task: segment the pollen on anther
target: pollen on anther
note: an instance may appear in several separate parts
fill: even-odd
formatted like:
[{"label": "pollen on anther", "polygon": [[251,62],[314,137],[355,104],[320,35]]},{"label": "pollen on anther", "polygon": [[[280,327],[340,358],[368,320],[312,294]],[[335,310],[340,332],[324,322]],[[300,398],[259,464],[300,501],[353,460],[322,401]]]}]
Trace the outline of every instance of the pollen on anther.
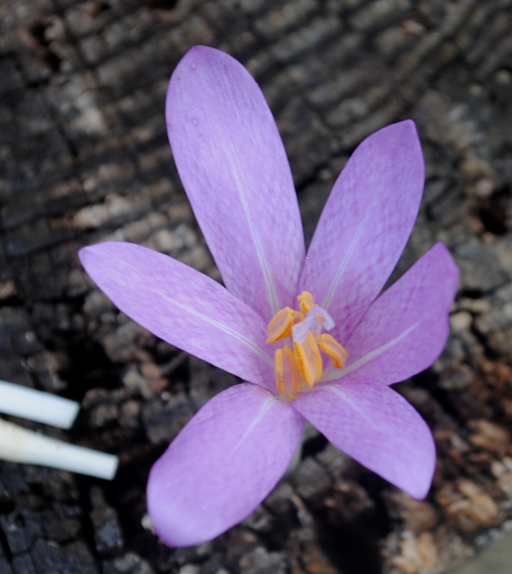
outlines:
[{"label": "pollen on anther", "polygon": [[295,323],[303,319],[303,314],[289,307],[285,307],[276,313],[268,325],[267,330],[267,338],[266,343],[270,344],[291,335],[292,328]]},{"label": "pollen on anther", "polygon": [[294,353],[298,364],[299,370],[304,380],[308,385],[311,388],[321,377],[323,369],[322,359],[316,339],[312,333],[308,331],[303,342],[299,343],[294,340]]},{"label": "pollen on anther", "polygon": [[284,339],[282,348],[275,350],[275,369],[276,385],[278,392],[288,400],[299,391],[304,391],[322,380],[325,359],[329,359],[334,367],[338,369],[344,369],[348,354],[344,347],[332,336],[322,331],[331,329],[336,325],[327,310],[316,304],[313,296],[309,291],[304,291],[297,297],[300,311],[285,307],[277,312],[268,325],[266,342],[272,344]]},{"label": "pollen on anther", "polygon": [[334,367],[341,369],[343,369],[345,365],[345,360],[349,357],[348,353],[344,347],[335,340],[337,339],[326,333],[320,335],[317,341],[321,351],[329,357]]},{"label": "pollen on anther", "polygon": [[299,302],[299,307],[303,313],[308,313],[309,310],[317,306],[314,299],[313,295],[307,291],[303,291],[297,298]]},{"label": "pollen on anther", "polygon": [[284,396],[289,397],[294,396],[297,391],[299,384],[299,371],[295,357],[290,347],[287,345],[282,349],[277,349],[275,353],[275,366],[276,386],[279,393]]}]

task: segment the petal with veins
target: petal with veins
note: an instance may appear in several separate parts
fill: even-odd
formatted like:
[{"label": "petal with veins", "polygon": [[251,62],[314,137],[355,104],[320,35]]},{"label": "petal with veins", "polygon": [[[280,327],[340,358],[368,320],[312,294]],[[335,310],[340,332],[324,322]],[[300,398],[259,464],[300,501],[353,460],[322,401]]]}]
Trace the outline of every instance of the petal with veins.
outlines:
[{"label": "petal with veins", "polygon": [[292,406],[337,447],[360,463],[417,499],[424,498],[430,486],[435,466],[435,448],[431,432],[421,417],[405,399],[389,387],[378,382],[349,376],[341,381],[335,381],[314,387],[311,391],[297,395],[291,402]]},{"label": "petal with veins", "polygon": [[458,281],[458,269],[444,244],[438,243],[428,252],[406,273],[381,296],[377,299],[356,329],[346,345],[350,352],[345,371],[341,373],[341,377],[353,372],[354,376],[366,378],[374,378],[385,384],[392,384],[406,379],[424,370],[435,361],[445,346],[449,331],[448,313],[454,298]]},{"label": "petal with veins", "polygon": [[294,186],[286,154],[272,115],[258,85],[243,66],[229,55],[208,47],[196,46],[184,56],[172,76],[167,94],[166,113],[169,138],[179,173],[199,224],[228,289],[262,316],[267,323],[281,307],[292,304],[296,291],[298,277],[304,258],[304,239]]},{"label": "petal with veins", "polygon": [[191,546],[210,540],[244,519],[262,502],[284,473],[299,443],[305,420],[288,405],[264,390],[246,382],[225,390],[206,404],[186,426],[151,470],[147,494],[149,515],[158,534],[164,542],[172,546]]},{"label": "petal with veins", "polygon": [[235,375],[273,389],[274,380],[272,351],[265,352],[266,329],[264,323],[258,315],[219,284],[201,273],[165,255],[135,244],[118,242],[107,242],[82,249],[79,254],[82,263],[89,275],[118,308],[135,321],[163,340]]},{"label": "petal with veins", "polygon": [[352,155],[335,184],[324,209],[310,246],[299,284],[300,290],[307,289],[313,293],[318,304],[329,312],[337,324],[331,334],[343,345],[381,290],[396,264],[411,232],[417,215],[424,183],[424,166],[421,148],[414,123],[408,120],[382,128],[361,143]]}]

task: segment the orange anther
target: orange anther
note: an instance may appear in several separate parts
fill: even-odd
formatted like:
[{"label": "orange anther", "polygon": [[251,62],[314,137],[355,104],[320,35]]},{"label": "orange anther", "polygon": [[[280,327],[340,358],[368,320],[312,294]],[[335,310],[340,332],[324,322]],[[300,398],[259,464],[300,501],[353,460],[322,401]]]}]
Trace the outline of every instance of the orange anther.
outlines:
[{"label": "orange anther", "polygon": [[280,349],[275,350],[275,374],[277,391],[289,401],[299,390],[304,391],[322,380],[324,361],[324,355],[329,358],[333,366],[338,369],[344,369],[349,352],[330,335],[321,331],[330,331],[335,325],[328,311],[316,304],[313,296],[309,291],[304,291],[297,297],[300,311],[286,307],[277,312],[268,325],[267,330],[268,337],[266,342],[271,344],[284,339],[290,339],[282,342]]},{"label": "orange anther", "polygon": [[283,338],[290,336],[293,325],[304,318],[303,314],[289,307],[285,307],[276,313],[268,325],[267,330],[267,338],[266,343],[273,343]]},{"label": "orange anther", "polygon": [[302,312],[306,313],[312,308],[317,306],[311,293],[307,291],[303,291],[297,298],[299,302],[299,306]]},{"label": "orange anther", "polygon": [[275,372],[277,389],[280,394],[290,398],[294,396],[297,391],[299,384],[299,371],[295,357],[290,347],[286,345],[283,349],[277,349],[275,353]]},{"label": "orange anther", "polygon": [[334,367],[341,369],[343,369],[345,365],[345,361],[349,355],[345,348],[341,345],[330,335],[326,333],[322,333],[318,339],[318,345],[323,353],[325,353],[331,360]]},{"label": "orange anther", "polygon": [[313,334],[309,330],[303,342],[299,343],[294,340],[294,353],[297,360],[299,370],[304,380],[310,388],[319,380],[322,374],[323,368],[322,358],[320,352],[317,342]]}]

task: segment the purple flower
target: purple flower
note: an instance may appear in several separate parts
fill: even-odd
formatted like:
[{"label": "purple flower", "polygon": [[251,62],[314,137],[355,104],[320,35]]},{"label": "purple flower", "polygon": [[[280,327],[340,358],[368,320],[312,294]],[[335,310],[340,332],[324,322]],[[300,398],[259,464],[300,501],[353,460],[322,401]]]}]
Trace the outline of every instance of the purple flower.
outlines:
[{"label": "purple flower", "polygon": [[415,410],[388,385],[409,378],[434,363],[448,336],[448,312],[458,281],[458,271],[444,245],[438,243],[386,292],[379,296],[408,239],[419,207],[425,178],[421,148],[413,121],[405,121],[380,129],[357,148],[333,187],[306,256],[302,227],[291,173],[277,128],[260,89],[246,70],[230,56],[211,48],[195,47],[181,60],[170,81],[166,109],[168,133],[178,170],[195,214],[223,278],[225,286],[169,257],[134,244],[110,242],[82,249],[79,257],[90,276],[123,312],[162,339],[246,381],[229,388],[207,403],[191,420],[152,468],[147,492],[149,512],[159,537],[170,546],[191,546],[211,539],[247,517],[281,479],[300,441],[306,419],[340,449],[415,498],[423,498],[430,487],[435,465],[435,448],[430,430]]}]

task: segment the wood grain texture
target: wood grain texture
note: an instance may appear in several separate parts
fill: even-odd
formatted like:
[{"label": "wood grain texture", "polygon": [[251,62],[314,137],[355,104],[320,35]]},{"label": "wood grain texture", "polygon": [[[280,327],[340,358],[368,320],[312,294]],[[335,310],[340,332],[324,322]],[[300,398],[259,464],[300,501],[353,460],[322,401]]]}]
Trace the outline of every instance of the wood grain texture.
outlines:
[{"label": "wood grain texture", "polygon": [[[459,0],[220,0],[211,3],[198,0],[0,0],[0,377],[83,401],[83,410],[75,427],[67,433],[27,424],[61,438],[120,455],[122,468],[112,484],[40,468],[0,464],[0,571],[13,574],[42,573],[291,573],[433,574],[442,572],[498,537],[512,517],[512,194],[512,2]],[[432,492],[424,502],[416,502],[348,459],[310,429],[301,465],[247,521],[215,541],[191,550],[167,550],[140,524],[145,511],[144,489],[148,468],[197,409],[234,379],[160,342],[119,313],[85,276],[75,255],[81,246],[108,239],[123,239],[153,247],[218,278],[179,181],[166,138],[163,111],[168,78],[184,51],[198,42],[226,50],[245,64],[261,85],[275,115],[288,152],[309,240],[331,185],[352,150],[366,135],[386,124],[409,117],[416,121],[426,155],[427,183],[420,215],[397,276],[439,239],[446,242],[461,268],[462,278],[452,317],[452,336],[443,356],[431,369],[398,387],[432,427],[438,447],[438,467]]]}]

